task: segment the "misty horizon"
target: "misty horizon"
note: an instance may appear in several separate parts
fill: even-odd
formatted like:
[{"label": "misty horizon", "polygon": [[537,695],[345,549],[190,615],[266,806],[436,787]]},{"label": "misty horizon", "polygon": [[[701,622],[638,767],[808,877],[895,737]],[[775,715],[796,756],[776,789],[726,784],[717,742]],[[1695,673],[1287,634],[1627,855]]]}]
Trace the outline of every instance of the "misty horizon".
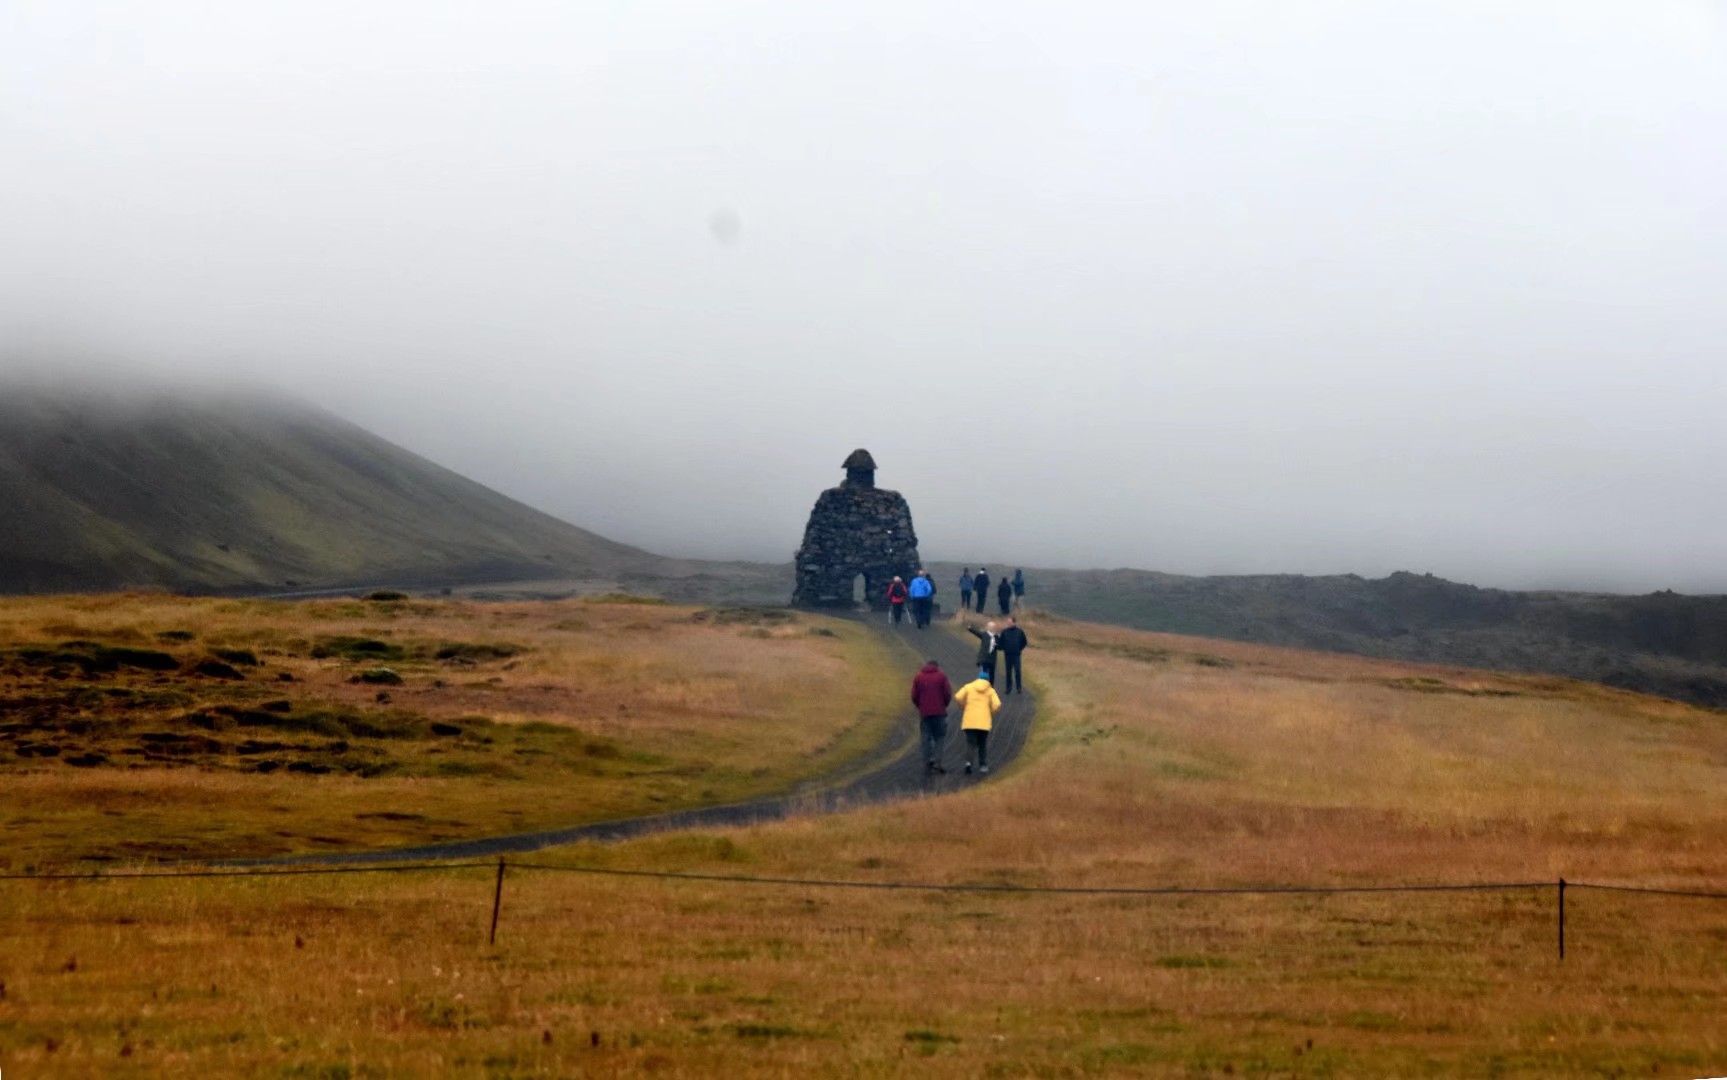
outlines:
[{"label": "misty horizon", "polygon": [[1126,567],[1184,574],[1427,572],[1488,587],[1727,593],[1727,511],[1714,496],[1727,444],[1726,310],[1727,20],[1712,4],[1492,6],[1313,4],[1296,13],[1243,4],[1158,13],[1105,5],[928,10],[903,4],[852,17],[775,4],[726,13],[691,4],[595,9],[308,5],[279,13],[165,3],[121,18],[76,5],[19,4],[0,38],[0,132],[14,166],[0,181],[0,373],[65,367],[100,385],[110,367],[191,387],[262,384],[313,403],[468,477],[603,536],[672,556],[789,562],[811,505],[856,446],[876,455],[880,484],[907,496],[926,560],[1080,569]]},{"label": "misty horizon", "polygon": [[[148,411],[163,404],[216,409],[226,415],[244,415],[248,410],[311,409],[347,423],[356,423],[338,410],[264,382],[244,378],[197,385],[170,377],[143,376],[136,367],[85,362],[50,366],[18,364],[0,375],[0,393],[16,388],[46,393],[48,400],[80,402],[96,417]],[[1197,571],[1127,564],[1075,564],[992,558],[986,549],[961,556],[929,551],[927,545],[921,553],[929,566],[991,568],[996,575],[1013,569],[1069,571],[1145,571],[1183,576],[1350,575],[1372,579],[1400,572],[1448,577],[1429,569],[1411,566],[1391,567],[1378,572],[1349,568],[1327,571],[1265,570]],[[790,567],[791,556],[732,554],[679,549],[674,543],[660,544],[654,539],[639,540],[592,527],[593,523],[558,514],[509,489],[507,484],[487,484],[495,490],[572,524],[661,556],[761,563]],[[1466,584],[1534,591],[1633,593],[1662,590],[1617,589],[1596,585],[1536,584],[1512,586],[1450,577]],[[450,462],[427,458],[434,464],[468,476]],[[420,455],[417,446],[396,442],[403,449]],[[1716,595],[1725,590],[1695,590],[1696,595]],[[795,530],[801,536],[802,516]]]}]

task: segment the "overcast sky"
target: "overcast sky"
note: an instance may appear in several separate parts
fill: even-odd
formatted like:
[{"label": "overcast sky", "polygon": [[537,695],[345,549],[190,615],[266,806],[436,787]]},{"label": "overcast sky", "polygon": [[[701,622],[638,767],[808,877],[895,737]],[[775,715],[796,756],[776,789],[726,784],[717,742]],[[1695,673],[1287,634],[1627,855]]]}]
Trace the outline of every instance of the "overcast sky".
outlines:
[{"label": "overcast sky", "polygon": [[264,378],[574,523],[666,553],[789,560],[812,502],[856,445],[911,502],[926,557],[1212,573],[1424,570],[1485,584],[1727,591],[1727,9],[1718,3],[968,3],[113,3],[12,0],[0,5],[0,325],[10,358],[98,357],[160,370]]}]

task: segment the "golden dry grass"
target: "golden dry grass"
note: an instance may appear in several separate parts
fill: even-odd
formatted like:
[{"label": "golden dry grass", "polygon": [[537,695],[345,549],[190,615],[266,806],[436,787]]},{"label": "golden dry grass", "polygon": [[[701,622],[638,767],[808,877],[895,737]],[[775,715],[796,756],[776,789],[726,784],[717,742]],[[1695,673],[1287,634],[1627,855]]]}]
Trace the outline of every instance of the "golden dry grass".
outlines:
[{"label": "golden dry grass", "polygon": [[[1398,896],[1137,898],[865,891],[512,872],[497,948],[485,946],[491,877],[484,870],[415,877],[7,885],[0,927],[0,1064],[33,1075],[204,1071],[304,1076],[657,1074],[664,1075],[1704,1075],[1727,1065],[1727,904],[1579,891],[1571,895],[1571,957],[1555,961],[1553,891]],[[548,852],[538,861],[601,867],[943,882],[1130,885],[1588,879],[1718,888],[1727,883],[1722,806],[1727,737],[1718,714],[1558,680],[1497,676],[1130,632],[1036,620],[1028,663],[1043,709],[1029,755],[996,782],[951,796],[707,835],[672,835]]]},{"label": "golden dry grass", "polygon": [[[810,616],[710,611],[638,603],[280,602],[136,596],[0,600],[0,698],[10,702],[0,729],[1,867],[140,858],[233,857],[396,844],[551,827],[745,798],[842,765],[875,744],[899,704],[884,678],[860,678],[889,664],[880,642],[854,624]],[[182,670],[94,672],[16,660],[19,647],[55,647],[70,639],[171,652]],[[247,649],[263,662],[241,681],[201,679],[185,670],[212,652]],[[355,727],[401,725],[402,733],[374,738],[304,727],[329,714]],[[188,734],[217,748],[177,760],[161,753],[159,740]],[[373,641],[400,654],[382,660],[331,653],[330,642]],[[351,681],[382,665],[399,674],[403,684],[383,687]],[[436,659],[451,646],[479,647],[479,658]],[[44,722],[42,700],[77,697]],[[83,769],[67,763],[99,751],[108,763]],[[53,758],[17,755],[45,742],[55,746]],[[242,727],[211,711],[238,711]]]}]

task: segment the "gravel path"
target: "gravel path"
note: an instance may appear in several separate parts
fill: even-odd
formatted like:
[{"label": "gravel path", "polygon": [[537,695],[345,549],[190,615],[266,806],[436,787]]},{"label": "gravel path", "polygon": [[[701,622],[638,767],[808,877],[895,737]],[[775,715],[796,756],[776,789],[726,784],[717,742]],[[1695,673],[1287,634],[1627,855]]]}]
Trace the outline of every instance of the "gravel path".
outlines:
[{"label": "gravel path", "polygon": [[[781,819],[795,814],[830,813],[865,804],[953,791],[988,778],[963,775],[964,746],[955,709],[943,758],[948,775],[931,777],[925,773],[918,742],[918,720],[907,699],[901,721],[866,759],[866,764],[812,779],[785,793],[743,802],[539,831],[386,849],[300,855],[228,865],[359,864],[436,859],[470,859],[528,852],[571,842],[620,840],[654,832],[707,827],[731,827]],[[910,681],[923,659],[936,658],[957,688],[974,670],[976,640],[950,621],[939,621],[927,630],[918,631],[908,622],[892,628],[883,615],[870,618],[869,627],[891,642],[904,661],[900,674],[909,696]],[[1035,714],[1033,694],[1004,695],[1004,707],[997,717],[989,746],[993,777],[1014,761],[1025,742]]]}]

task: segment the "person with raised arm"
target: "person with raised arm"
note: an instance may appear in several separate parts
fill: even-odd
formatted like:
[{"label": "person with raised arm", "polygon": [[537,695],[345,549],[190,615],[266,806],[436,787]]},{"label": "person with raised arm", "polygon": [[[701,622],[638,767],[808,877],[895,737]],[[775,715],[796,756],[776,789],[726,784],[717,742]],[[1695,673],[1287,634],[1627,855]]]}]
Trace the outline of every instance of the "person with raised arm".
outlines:
[{"label": "person with raised arm", "polygon": [[996,675],[997,661],[1000,645],[996,622],[992,620],[986,622],[983,629],[968,625],[967,630],[980,641],[976,659],[976,665],[993,688]]}]

